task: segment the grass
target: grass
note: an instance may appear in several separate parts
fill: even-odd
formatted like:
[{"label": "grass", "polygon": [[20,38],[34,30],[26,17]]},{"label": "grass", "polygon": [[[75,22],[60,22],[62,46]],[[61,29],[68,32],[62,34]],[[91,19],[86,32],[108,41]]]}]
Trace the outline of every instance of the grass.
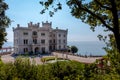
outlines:
[{"label": "grass", "polygon": [[22,54],[17,56],[18,57],[25,58],[29,58],[29,57],[33,58],[37,56],[38,55],[32,55],[26,54]]},{"label": "grass", "polygon": [[[55,60],[56,57],[45,57],[40,59],[42,60],[40,61],[44,61],[42,62],[46,61]],[[63,58],[57,58],[57,60],[63,60]]]}]

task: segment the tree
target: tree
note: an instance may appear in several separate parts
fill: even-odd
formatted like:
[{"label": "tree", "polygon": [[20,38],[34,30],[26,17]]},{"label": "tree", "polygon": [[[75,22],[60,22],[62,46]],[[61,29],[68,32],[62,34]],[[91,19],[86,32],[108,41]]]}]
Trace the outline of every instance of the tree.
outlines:
[{"label": "tree", "polygon": [[[119,23],[120,21],[118,17],[118,12],[120,9],[120,1],[118,0],[88,0],[90,1],[86,0],[67,0],[66,3],[69,7],[71,10],[72,17],[73,16],[77,18],[77,19],[81,19],[82,21],[83,22],[90,25],[92,30],[94,31],[95,29],[95,27],[102,26],[100,27],[105,27],[105,30],[103,31],[111,31],[113,34],[115,38],[115,42],[117,46],[116,48],[117,48],[120,53],[120,23]],[[49,9],[52,4],[53,11],[49,11],[50,16],[52,16],[54,13],[55,12],[62,9],[62,4],[59,2],[57,2],[57,7],[54,7],[56,0],[49,0],[45,1],[40,1],[40,4],[45,7],[41,12],[41,14],[45,13],[45,11]]]},{"label": "tree", "polygon": [[4,43],[7,39],[4,37],[7,36],[6,29],[10,23],[10,19],[5,15],[5,11],[8,9],[8,5],[3,1],[5,0],[0,0],[0,49]]},{"label": "tree", "polygon": [[72,53],[76,53],[78,50],[79,49],[75,46],[71,46],[71,49]]},{"label": "tree", "polygon": [[113,73],[113,71],[116,73],[120,74],[120,58],[119,60],[120,56],[120,53],[116,50],[115,46],[116,48],[115,39],[115,38],[113,34],[111,34],[109,35],[110,39],[108,43],[107,42],[107,47],[105,47],[105,49],[108,55],[107,54],[109,61],[110,59],[110,65],[112,68],[111,67]]}]

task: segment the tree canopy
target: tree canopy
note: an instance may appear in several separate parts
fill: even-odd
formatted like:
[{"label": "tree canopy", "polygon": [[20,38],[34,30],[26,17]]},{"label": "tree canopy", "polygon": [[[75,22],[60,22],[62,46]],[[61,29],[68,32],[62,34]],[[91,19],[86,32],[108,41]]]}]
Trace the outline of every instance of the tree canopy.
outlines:
[{"label": "tree canopy", "polygon": [[6,29],[10,23],[10,19],[5,15],[5,11],[8,9],[8,5],[3,1],[5,0],[0,0],[0,49],[4,43],[7,39],[5,38],[6,34],[7,36]]},{"label": "tree canopy", "polygon": [[78,48],[75,46],[71,46],[71,49],[72,53],[77,53],[78,52]]},{"label": "tree canopy", "polygon": [[[83,22],[90,25],[92,30],[94,31],[95,29],[95,27],[102,26],[100,27],[105,27],[105,30],[103,31],[111,31],[113,34],[115,38],[115,42],[117,46],[116,47],[120,53],[120,27],[119,23],[120,21],[118,17],[118,12],[120,9],[120,1],[118,0],[88,0],[90,1],[86,0],[67,0],[66,3],[68,5],[71,10],[71,15],[77,18],[77,19],[81,19],[82,21]],[[54,15],[54,12],[58,12],[57,11],[62,9],[62,5],[60,1],[56,2],[56,0],[49,0],[43,1],[41,0],[40,3],[40,4],[45,7],[43,8],[45,9],[41,10],[41,14],[45,13],[46,10],[49,10],[50,6],[52,6],[53,10],[54,11],[49,11],[50,16]],[[57,7],[55,6],[56,4],[57,6]],[[102,36],[97,36],[100,37]],[[106,38],[105,36],[104,38]]]}]

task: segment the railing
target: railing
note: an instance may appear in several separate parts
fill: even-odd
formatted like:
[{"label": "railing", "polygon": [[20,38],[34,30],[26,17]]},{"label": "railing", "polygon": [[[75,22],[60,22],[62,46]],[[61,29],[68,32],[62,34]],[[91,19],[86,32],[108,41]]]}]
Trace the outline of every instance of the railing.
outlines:
[{"label": "railing", "polygon": [[0,55],[9,54],[10,54],[14,51],[14,47],[3,47],[5,48],[1,48],[0,51]]},{"label": "railing", "polygon": [[33,38],[37,38],[39,36],[37,35],[32,35]]}]

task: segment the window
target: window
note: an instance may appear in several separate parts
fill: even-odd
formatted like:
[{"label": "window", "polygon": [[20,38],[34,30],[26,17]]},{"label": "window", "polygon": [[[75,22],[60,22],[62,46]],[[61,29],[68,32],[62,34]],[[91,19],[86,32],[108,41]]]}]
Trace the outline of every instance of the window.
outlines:
[{"label": "window", "polygon": [[66,43],[65,39],[64,41],[63,39],[63,43]]},{"label": "window", "polygon": [[26,44],[28,44],[28,40],[26,40]]},{"label": "window", "polygon": [[24,45],[25,44],[25,40],[23,40]]},{"label": "window", "polygon": [[59,43],[61,43],[61,40],[59,40]]},{"label": "window", "polygon": [[43,38],[41,41],[42,44],[45,44],[45,40]]},{"label": "window", "polygon": [[24,32],[23,35],[28,35],[28,32]]},{"label": "window", "polygon": [[54,38],[53,43],[55,43],[55,39]]},{"label": "window", "polygon": [[18,51],[18,48],[16,48],[16,51]]},{"label": "window", "polygon": [[59,46],[59,49],[61,49],[61,46]]},{"label": "window", "polygon": [[55,34],[53,34],[53,37],[55,37]]},{"label": "window", "polygon": [[23,53],[28,52],[28,48],[24,48],[23,50],[25,52]]},{"label": "window", "polygon": [[65,44],[64,46],[64,50],[66,48]]},{"label": "window", "polygon": [[49,43],[52,43],[52,40],[49,40]]},{"label": "window", "polygon": [[62,35],[65,37],[66,37],[66,35]]},{"label": "window", "polygon": [[56,49],[54,44],[53,49],[55,50]]},{"label": "window", "polygon": [[24,44],[28,44],[28,39],[24,39],[23,42]]},{"label": "window", "polygon": [[33,43],[36,44],[37,44],[37,39],[33,39]]},{"label": "window", "polygon": [[33,35],[37,35],[37,32],[35,31],[33,31]]},{"label": "window", "polygon": [[61,34],[59,34],[59,37],[61,37]]},{"label": "window", "polygon": [[52,46],[49,46],[49,50],[52,50]]},{"label": "window", "polygon": [[42,47],[41,49],[43,54],[44,52],[45,54],[45,47]]},{"label": "window", "polygon": [[18,43],[18,38],[16,41],[17,45]]},{"label": "window", "polygon": [[18,44],[18,39],[13,40],[15,41],[15,44]]},{"label": "window", "polygon": [[41,33],[41,36],[45,36],[45,33]]}]

